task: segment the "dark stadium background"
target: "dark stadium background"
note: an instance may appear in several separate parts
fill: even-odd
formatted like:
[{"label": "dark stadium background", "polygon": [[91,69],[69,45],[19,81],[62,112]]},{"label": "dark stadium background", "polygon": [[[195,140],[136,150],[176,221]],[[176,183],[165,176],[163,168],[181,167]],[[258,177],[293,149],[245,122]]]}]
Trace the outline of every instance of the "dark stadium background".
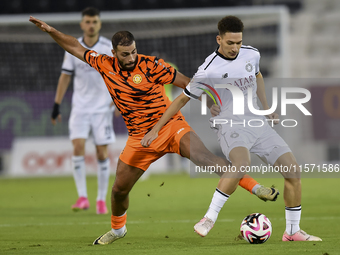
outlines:
[{"label": "dark stadium background", "polygon": [[162,9],[189,8],[208,7],[221,7],[219,6],[228,7],[242,6],[263,5],[287,5],[291,12],[295,12],[301,9],[303,4],[301,0],[220,0],[174,0],[170,1],[152,0],[147,0],[143,1],[137,0],[98,0],[94,1],[90,0],[61,0],[57,1],[51,0],[14,0],[10,1],[1,1],[0,6],[0,14],[38,13],[77,12],[88,6],[92,6],[104,11],[133,10]]}]

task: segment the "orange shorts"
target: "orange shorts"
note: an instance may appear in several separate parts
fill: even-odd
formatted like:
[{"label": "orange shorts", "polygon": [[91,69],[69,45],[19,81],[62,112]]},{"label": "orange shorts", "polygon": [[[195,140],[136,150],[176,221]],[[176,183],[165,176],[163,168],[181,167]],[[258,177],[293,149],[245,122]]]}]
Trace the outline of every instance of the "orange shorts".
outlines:
[{"label": "orange shorts", "polygon": [[139,168],[145,171],[150,165],[152,163],[164,155],[168,153],[176,153],[180,155],[180,140],[183,136],[185,134],[190,131],[193,131],[189,125],[185,120],[176,120],[169,123],[162,128],[158,134],[158,138],[153,141],[149,147],[143,147],[140,143],[143,137],[135,137],[129,136],[125,147],[121,153],[119,158],[126,164],[132,166]]}]

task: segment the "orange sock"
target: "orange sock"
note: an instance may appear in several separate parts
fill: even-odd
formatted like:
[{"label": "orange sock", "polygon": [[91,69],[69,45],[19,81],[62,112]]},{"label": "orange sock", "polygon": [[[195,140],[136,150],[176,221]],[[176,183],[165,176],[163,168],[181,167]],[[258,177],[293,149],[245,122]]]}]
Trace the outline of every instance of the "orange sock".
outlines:
[{"label": "orange sock", "polygon": [[245,189],[249,191],[251,194],[252,192],[252,190],[255,185],[260,184],[250,176],[246,174],[247,175],[243,175],[245,176],[240,180],[239,185],[240,186]]},{"label": "orange sock", "polygon": [[111,225],[112,229],[118,229],[122,228],[126,223],[127,215],[126,212],[124,215],[120,216],[115,216],[111,215]]}]

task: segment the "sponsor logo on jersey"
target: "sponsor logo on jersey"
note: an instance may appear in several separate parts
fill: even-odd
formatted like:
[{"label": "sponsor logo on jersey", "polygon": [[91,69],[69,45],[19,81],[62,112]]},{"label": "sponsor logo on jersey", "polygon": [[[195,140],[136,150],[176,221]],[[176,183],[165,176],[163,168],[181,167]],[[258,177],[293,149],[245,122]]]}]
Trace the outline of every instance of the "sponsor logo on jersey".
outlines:
[{"label": "sponsor logo on jersey", "polygon": [[182,128],[178,130],[177,133],[178,134],[185,129],[183,128]]},{"label": "sponsor logo on jersey", "polygon": [[228,73],[226,73],[222,75],[222,78],[228,78]]},{"label": "sponsor logo on jersey", "polygon": [[141,75],[137,74],[133,76],[133,81],[136,85],[137,84],[141,83],[142,79]]}]

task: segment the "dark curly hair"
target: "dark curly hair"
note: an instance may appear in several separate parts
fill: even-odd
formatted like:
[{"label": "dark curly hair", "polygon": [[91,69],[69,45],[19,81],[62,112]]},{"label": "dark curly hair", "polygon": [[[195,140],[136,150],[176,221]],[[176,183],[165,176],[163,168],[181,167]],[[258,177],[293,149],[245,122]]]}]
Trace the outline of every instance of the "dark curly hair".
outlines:
[{"label": "dark curly hair", "polygon": [[226,32],[230,32],[234,33],[243,32],[244,25],[243,24],[243,23],[238,17],[229,15],[223,18],[219,21],[218,26],[219,33],[220,35],[224,35]]},{"label": "dark curly hair", "polygon": [[112,43],[113,49],[115,49],[116,50],[118,45],[123,46],[130,46],[135,40],[133,34],[128,31],[120,31],[116,33],[115,33],[112,38]]}]

